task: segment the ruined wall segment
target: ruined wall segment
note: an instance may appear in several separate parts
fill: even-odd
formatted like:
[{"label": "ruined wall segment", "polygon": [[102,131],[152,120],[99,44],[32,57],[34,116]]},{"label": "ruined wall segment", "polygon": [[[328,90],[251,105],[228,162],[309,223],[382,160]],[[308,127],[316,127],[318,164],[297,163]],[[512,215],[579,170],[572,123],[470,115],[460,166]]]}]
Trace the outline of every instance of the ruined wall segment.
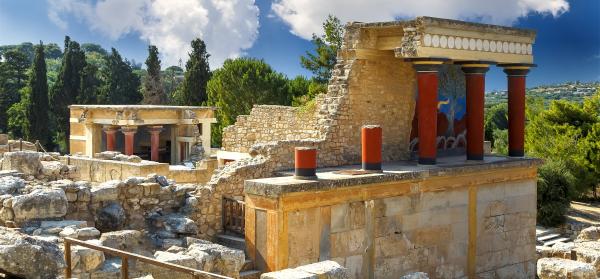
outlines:
[{"label": "ruined wall segment", "polygon": [[296,107],[292,107],[271,105],[255,105],[249,115],[241,115],[237,117],[235,125],[227,126],[223,131],[223,141],[222,143],[224,150],[238,152],[248,153],[254,144],[284,140],[317,139],[320,136],[316,127],[316,118],[314,114],[314,108],[305,110]]},{"label": "ruined wall segment", "polygon": [[[359,23],[352,23],[347,26],[344,44],[338,55],[338,61],[332,73],[327,93],[317,97],[315,109],[310,109],[265,105],[255,106],[249,115],[238,116],[236,123],[224,129],[223,138],[223,150],[248,153],[260,149],[253,146],[261,144],[293,140],[313,140],[319,142],[319,166],[330,166],[359,163],[360,159],[360,126],[367,124],[381,125],[384,131],[383,145],[384,159],[388,161],[408,158],[409,141],[412,117],[414,113],[416,84],[414,72],[410,63],[406,63],[394,57],[393,51],[377,52],[374,55],[355,50],[375,45],[379,34],[372,30],[361,29]],[[383,30],[384,35],[390,30]]]}]

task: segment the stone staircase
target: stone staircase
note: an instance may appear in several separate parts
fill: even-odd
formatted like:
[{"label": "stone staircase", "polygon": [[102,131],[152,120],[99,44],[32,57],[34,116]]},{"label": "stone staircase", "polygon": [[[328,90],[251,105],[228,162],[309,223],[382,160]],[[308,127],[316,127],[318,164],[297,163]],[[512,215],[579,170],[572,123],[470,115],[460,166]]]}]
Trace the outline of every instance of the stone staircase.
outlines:
[{"label": "stone staircase", "polygon": [[563,242],[564,243],[572,241],[570,238],[563,235],[556,229],[552,228],[547,228],[536,226],[536,238],[538,246],[546,246],[550,247],[559,242]]},{"label": "stone staircase", "polygon": [[[216,236],[216,243],[232,248],[245,251],[246,246],[244,238],[233,234],[224,233]],[[259,279],[261,272],[255,269],[254,262],[247,258],[240,272],[240,279]]]}]

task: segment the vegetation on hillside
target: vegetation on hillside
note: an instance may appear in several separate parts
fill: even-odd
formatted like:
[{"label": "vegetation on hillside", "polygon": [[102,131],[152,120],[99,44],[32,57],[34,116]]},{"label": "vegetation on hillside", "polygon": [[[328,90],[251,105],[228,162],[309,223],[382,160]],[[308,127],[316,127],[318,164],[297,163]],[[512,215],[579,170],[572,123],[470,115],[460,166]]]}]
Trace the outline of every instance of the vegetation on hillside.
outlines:
[{"label": "vegetation on hillside", "polygon": [[[526,152],[528,156],[541,158],[545,160],[545,165],[539,170],[538,197],[538,222],[544,225],[555,225],[563,221],[562,217],[564,212],[568,207],[571,199],[598,199],[597,193],[600,182],[600,89],[596,89],[595,94],[583,98],[582,102],[566,100],[558,100],[548,101],[537,96],[529,97],[527,101],[526,146]],[[487,108],[485,122],[486,140],[492,140],[495,152],[502,154],[507,154],[507,106],[504,102]]]}]

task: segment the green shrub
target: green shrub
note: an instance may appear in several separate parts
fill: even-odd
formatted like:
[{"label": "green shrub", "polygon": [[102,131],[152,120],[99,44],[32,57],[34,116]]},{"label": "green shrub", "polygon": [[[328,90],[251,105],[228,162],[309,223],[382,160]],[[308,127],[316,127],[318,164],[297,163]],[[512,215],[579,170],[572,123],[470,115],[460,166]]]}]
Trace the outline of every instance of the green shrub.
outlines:
[{"label": "green shrub", "polygon": [[575,178],[570,172],[564,163],[560,161],[547,162],[546,164],[539,168],[538,172],[537,195],[537,223],[546,226],[555,226],[564,222],[565,214],[569,208],[571,199],[574,191]]},{"label": "green shrub", "polygon": [[503,155],[508,155],[508,130],[504,129],[497,129],[493,130],[493,151],[498,154]]}]

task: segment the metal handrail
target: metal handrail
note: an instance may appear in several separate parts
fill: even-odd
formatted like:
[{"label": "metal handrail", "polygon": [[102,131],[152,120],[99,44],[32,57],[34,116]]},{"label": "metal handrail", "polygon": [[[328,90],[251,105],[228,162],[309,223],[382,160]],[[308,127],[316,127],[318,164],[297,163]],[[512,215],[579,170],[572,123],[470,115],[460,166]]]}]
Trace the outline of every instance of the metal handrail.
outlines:
[{"label": "metal handrail", "polygon": [[71,278],[72,272],[71,268],[72,264],[71,257],[71,243],[117,256],[121,257],[121,278],[128,279],[129,277],[128,273],[129,263],[128,259],[132,259],[173,270],[179,272],[185,273],[194,276],[194,279],[198,279],[203,278],[200,276],[208,276],[213,278],[228,279],[233,279],[233,278],[217,274],[191,268],[171,263],[162,262],[155,259],[132,253],[104,246],[97,245],[69,237],[65,237],[65,247],[66,275],[66,279]]}]

